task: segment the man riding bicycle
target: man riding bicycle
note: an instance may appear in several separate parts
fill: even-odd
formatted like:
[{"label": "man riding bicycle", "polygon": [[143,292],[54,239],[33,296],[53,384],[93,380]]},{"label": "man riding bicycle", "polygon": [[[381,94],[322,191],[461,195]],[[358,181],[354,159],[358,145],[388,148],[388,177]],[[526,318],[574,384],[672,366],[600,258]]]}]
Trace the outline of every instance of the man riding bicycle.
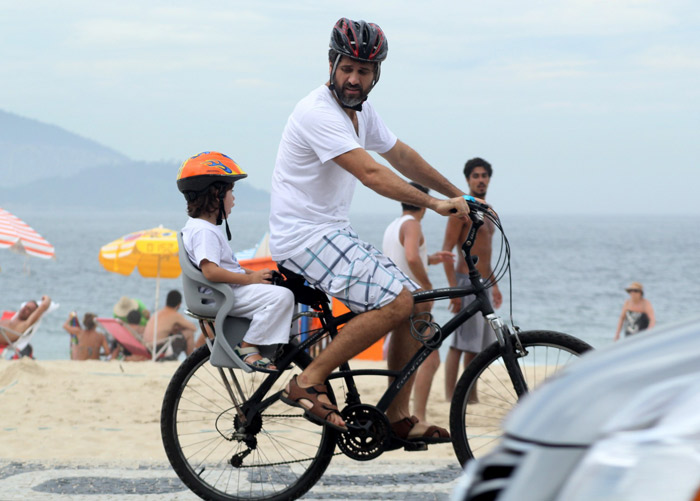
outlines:
[{"label": "man riding bicycle", "polygon": [[[300,375],[293,377],[285,389],[283,401],[306,409],[305,416],[314,421],[346,432],[345,422],[329,400],[323,383],[332,371],[380,339],[389,331],[393,331],[388,353],[388,369],[397,370],[404,366],[421,344],[410,335],[409,317],[414,309],[412,293],[419,287],[375,248],[357,237],[349,222],[349,209],[357,180],[383,196],[415,206],[428,208],[444,216],[465,217],[469,211],[462,192],[389,130],[366,97],[379,79],[381,63],[386,59],[388,48],[386,37],[376,24],[342,18],[335,24],[331,35],[329,55],[329,81],[314,90],[297,104],[284,129],[272,178],[270,228],[270,247],[272,258],[285,268],[302,275],[312,285],[345,303],[353,312],[358,313]],[[402,389],[386,412],[393,431],[401,439],[432,443],[450,441],[447,430],[421,423],[408,412],[412,378]],[[375,151],[404,176],[451,198],[439,200],[414,188],[388,168],[376,162],[366,150]]]}]

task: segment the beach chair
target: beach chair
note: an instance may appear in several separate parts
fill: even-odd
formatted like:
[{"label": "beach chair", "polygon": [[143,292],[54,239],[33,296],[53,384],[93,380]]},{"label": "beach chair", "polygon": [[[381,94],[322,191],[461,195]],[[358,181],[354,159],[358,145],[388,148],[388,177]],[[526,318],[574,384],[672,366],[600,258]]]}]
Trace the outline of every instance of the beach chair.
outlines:
[{"label": "beach chair", "polygon": [[[215,335],[213,343],[207,338],[207,344],[211,352],[210,363],[215,367],[238,368],[246,372],[253,372],[253,369],[238,356],[235,349],[242,340],[250,325],[250,320],[242,318],[227,316],[234,302],[233,292],[229,284],[212,282],[206,279],[200,270],[189,260],[182,239],[182,233],[178,231],[179,260],[182,272],[183,291],[186,307],[185,313],[199,320],[201,326],[203,322],[213,325]],[[269,356],[261,346],[261,355]]]},{"label": "beach chair", "polygon": [[[32,350],[29,343],[36,332],[41,322],[41,317],[34,324],[29,327],[22,333],[17,332],[9,328],[0,326],[0,355],[5,355],[9,358],[20,358],[24,356],[31,356]],[[4,312],[3,317],[4,319],[7,315],[12,316],[15,312]],[[18,338],[14,341],[10,341],[10,334]]]},{"label": "beach chair", "polygon": [[177,335],[169,336],[165,342],[159,346],[154,358],[151,347],[143,341],[142,337],[119,319],[106,318],[95,318],[96,322],[122,346],[133,355],[142,356],[146,358],[160,360],[176,360],[183,349],[177,349],[177,343],[187,345],[183,335]]}]

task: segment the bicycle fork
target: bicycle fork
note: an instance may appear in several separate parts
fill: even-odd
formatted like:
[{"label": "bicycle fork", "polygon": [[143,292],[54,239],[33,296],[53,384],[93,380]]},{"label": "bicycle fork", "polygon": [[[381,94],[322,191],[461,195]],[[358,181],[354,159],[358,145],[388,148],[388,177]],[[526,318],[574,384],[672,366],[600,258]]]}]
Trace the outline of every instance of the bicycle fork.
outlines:
[{"label": "bicycle fork", "polygon": [[504,323],[498,315],[492,313],[485,316],[496,335],[501,350],[501,354],[507,371],[517,395],[520,400],[528,391],[528,387],[519,364],[518,359],[525,354],[522,346],[516,332],[510,329],[508,325]]}]

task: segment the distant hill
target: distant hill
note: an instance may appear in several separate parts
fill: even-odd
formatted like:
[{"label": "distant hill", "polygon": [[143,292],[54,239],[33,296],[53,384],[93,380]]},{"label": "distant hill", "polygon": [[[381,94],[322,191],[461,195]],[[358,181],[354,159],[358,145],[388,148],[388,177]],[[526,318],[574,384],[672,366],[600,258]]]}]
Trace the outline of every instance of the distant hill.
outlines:
[{"label": "distant hill", "polygon": [[[118,152],[56,126],[46,124],[0,110],[0,207],[6,204],[40,207],[48,210],[63,208],[106,210],[130,209],[153,210],[185,209],[184,197],[177,191],[175,180],[179,164],[166,162],[154,163],[134,161]],[[240,183],[236,188],[237,204],[249,210],[269,210],[269,193],[255,188],[248,183]]]},{"label": "distant hill", "polygon": [[19,186],[35,180],[46,179],[47,174],[60,178],[70,176],[86,168],[105,165],[122,164],[129,162],[128,157],[114,150],[55,126],[43,123],[0,110],[0,188]]},{"label": "distant hill", "polygon": [[[37,206],[50,210],[56,208],[107,209],[130,209],[153,210],[185,209],[185,199],[177,189],[175,180],[179,165],[174,163],[150,163],[133,161],[115,165],[87,168],[80,172],[64,178],[49,178],[10,188],[0,188],[0,207],[4,203]],[[249,210],[269,210],[270,193],[253,187],[250,183],[242,182],[236,185],[236,204]]]}]

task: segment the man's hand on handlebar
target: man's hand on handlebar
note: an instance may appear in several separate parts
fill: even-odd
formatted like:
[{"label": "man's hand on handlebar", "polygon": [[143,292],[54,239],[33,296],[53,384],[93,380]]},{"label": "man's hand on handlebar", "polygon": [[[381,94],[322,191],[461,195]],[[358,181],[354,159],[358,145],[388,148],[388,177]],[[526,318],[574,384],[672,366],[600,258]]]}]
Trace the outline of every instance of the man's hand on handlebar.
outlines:
[{"label": "man's hand on handlebar", "polygon": [[469,212],[469,207],[463,197],[456,197],[448,199],[439,200],[434,209],[439,214],[443,216],[454,216],[465,220]]}]

